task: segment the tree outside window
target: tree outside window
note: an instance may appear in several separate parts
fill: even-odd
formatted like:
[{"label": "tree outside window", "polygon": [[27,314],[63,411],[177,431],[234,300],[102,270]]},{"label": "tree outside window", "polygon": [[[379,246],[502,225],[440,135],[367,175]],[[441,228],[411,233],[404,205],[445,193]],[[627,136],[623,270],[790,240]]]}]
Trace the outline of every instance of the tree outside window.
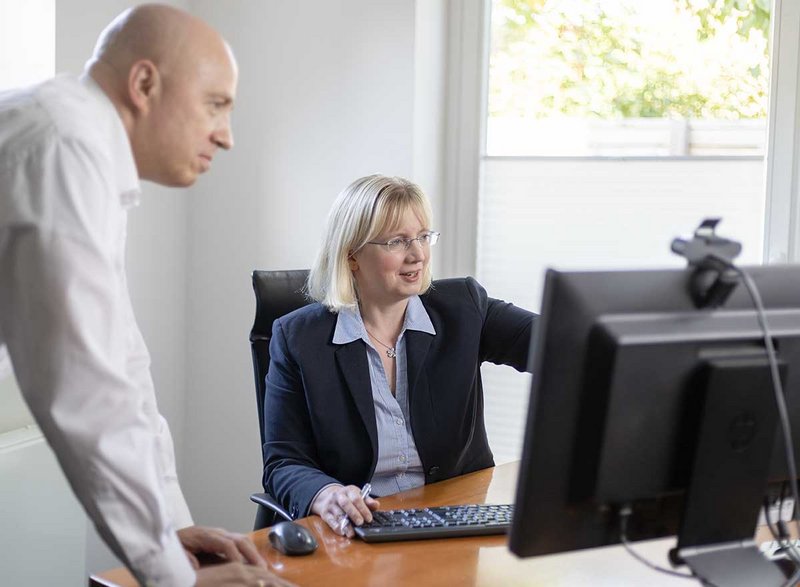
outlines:
[{"label": "tree outside window", "polygon": [[604,0],[493,0],[488,108],[487,149],[488,155],[763,155],[768,85],[768,38],[770,11],[769,0]]}]

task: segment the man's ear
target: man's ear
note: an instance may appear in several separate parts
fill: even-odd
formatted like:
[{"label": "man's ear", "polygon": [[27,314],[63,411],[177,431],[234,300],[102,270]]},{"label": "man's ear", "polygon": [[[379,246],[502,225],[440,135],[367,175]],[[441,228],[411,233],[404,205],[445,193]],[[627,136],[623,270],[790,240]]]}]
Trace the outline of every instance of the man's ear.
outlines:
[{"label": "man's ear", "polygon": [[151,107],[153,97],[157,95],[161,88],[161,84],[160,75],[157,68],[153,62],[149,60],[139,60],[132,65],[129,71],[128,80],[128,93],[132,104],[135,110],[142,114],[147,114]]}]

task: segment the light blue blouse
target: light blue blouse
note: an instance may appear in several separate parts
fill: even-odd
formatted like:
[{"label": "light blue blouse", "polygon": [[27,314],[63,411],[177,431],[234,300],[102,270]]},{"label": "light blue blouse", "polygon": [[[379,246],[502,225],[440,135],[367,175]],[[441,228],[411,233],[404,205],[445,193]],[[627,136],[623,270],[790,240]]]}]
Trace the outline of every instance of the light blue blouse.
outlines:
[{"label": "light blue blouse", "polygon": [[415,330],[435,335],[435,330],[428,314],[418,296],[409,299],[403,326],[395,347],[397,367],[396,378],[396,396],[392,395],[380,354],[386,351],[373,346],[358,309],[347,309],[339,312],[332,342],[336,344],[346,344],[359,339],[365,341],[375,412],[378,437],[378,462],[371,482],[373,494],[379,496],[392,494],[424,485],[425,476],[412,433],[409,409],[406,344],[404,335],[407,330]]}]

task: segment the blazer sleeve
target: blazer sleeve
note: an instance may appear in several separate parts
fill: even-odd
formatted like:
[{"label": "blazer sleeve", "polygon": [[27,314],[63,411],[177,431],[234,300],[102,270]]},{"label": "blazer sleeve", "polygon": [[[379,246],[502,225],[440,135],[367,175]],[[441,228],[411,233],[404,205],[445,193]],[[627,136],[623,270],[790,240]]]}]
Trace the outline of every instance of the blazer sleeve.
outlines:
[{"label": "blazer sleeve", "polygon": [[320,468],[299,364],[291,355],[282,319],[273,324],[273,334],[270,345],[270,365],[266,380],[264,408],[265,440],[264,452],[265,460],[263,481],[265,490],[281,503],[294,518],[308,515],[312,500],[323,486],[340,482],[322,472]]},{"label": "blazer sleeve", "polygon": [[508,365],[521,372],[530,371],[529,362],[529,354],[533,332],[539,318],[536,314],[507,302],[489,297],[485,289],[472,277],[468,277],[465,282],[467,289],[483,318],[480,347],[481,360],[500,365]]}]

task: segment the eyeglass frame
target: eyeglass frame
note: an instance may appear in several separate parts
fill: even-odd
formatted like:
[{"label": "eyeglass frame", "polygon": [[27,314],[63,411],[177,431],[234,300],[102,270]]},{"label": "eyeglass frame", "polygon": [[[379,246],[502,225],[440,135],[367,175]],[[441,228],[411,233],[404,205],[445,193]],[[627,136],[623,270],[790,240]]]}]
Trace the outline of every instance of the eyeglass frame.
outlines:
[{"label": "eyeglass frame", "polygon": [[[433,246],[437,243],[441,233],[437,231],[429,230],[424,234],[415,238],[397,237],[385,242],[368,241],[364,244],[383,245],[388,253],[406,252],[411,248],[411,244],[415,241],[419,243],[420,247]],[[389,247],[390,244],[396,242],[401,242],[405,245],[402,249],[392,250]],[[422,239],[426,239],[430,239],[428,243],[424,243]]]}]

